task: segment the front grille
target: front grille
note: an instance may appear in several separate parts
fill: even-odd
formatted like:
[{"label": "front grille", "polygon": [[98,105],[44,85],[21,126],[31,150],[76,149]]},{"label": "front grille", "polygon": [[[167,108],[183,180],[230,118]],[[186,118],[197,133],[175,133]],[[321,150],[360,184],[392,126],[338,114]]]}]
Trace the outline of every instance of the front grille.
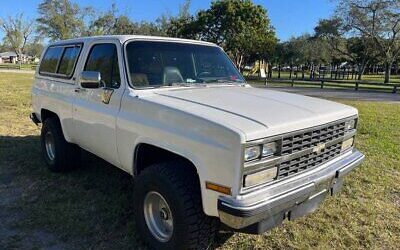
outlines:
[{"label": "front grille", "polygon": [[330,146],[323,150],[319,154],[314,152],[302,156],[288,161],[282,162],[279,166],[277,179],[287,177],[292,175],[317,166],[322,164],[332,159],[340,154],[341,150],[341,143],[337,143],[337,144]]},{"label": "front grille", "polygon": [[[291,134],[283,137],[282,142],[281,155],[284,156],[292,154],[303,150],[312,148],[322,143],[329,143],[345,135],[345,120],[337,123],[324,126]],[[287,177],[320,165],[332,159],[340,154],[341,148],[341,142],[329,146],[319,152],[313,152],[282,162],[278,165],[278,179]]]},{"label": "front grille", "polygon": [[305,149],[314,147],[320,143],[325,143],[333,140],[339,138],[345,134],[345,121],[339,123],[331,125],[320,127],[314,130],[305,131],[287,136],[282,139],[282,149],[281,154],[282,156],[291,154]]}]

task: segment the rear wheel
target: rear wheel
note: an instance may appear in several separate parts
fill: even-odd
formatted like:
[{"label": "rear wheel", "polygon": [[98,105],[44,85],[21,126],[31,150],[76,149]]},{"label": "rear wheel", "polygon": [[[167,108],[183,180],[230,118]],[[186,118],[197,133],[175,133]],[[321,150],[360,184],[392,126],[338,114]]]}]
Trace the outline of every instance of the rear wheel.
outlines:
[{"label": "rear wheel", "polygon": [[134,198],[135,218],[137,226],[143,238],[152,249],[208,249],[212,243],[218,227],[218,219],[205,215],[202,209],[202,205],[200,191],[200,186],[197,176],[183,163],[165,163],[153,165],[147,168],[135,179],[134,192]]},{"label": "rear wheel", "polygon": [[73,144],[69,143],[65,140],[59,120],[55,117],[44,120],[41,132],[41,139],[42,153],[46,163],[49,169],[54,172],[60,172],[69,170],[75,168],[79,165],[80,157],[80,151],[79,147]]}]

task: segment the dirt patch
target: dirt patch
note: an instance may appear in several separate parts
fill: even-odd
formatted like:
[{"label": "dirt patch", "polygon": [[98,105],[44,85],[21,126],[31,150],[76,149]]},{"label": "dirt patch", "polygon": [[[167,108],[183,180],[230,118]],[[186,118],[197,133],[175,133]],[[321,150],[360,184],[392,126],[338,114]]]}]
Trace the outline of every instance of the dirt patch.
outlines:
[{"label": "dirt patch", "polygon": [[22,221],[29,219],[29,215],[22,213],[19,202],[22,198],[24,187],[21,187],[18,182],[14,181],[17,178],[10,173],[7,174],[2,174],[0,180],[0,247],[6,249],[32,249],[33,246],[40,249],[64,249],[66,248],[65,244],[61,243],[54,234],[39,230],[31,230],[27,231],[19,227],[18,224]]}]

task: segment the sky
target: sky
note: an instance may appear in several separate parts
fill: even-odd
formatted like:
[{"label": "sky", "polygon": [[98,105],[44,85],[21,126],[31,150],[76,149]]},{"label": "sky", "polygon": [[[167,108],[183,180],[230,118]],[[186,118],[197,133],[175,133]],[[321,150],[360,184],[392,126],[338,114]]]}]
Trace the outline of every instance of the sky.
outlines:
[{"label": "sky", "polygon": [[[320,19],[329,17],[333,14],[335,7],[334,1],[330,0],[252,0],[257,4],[261,5],[267,9],[269,17],[276,31],[277,37],[282,41],[286,41],[291,37],[300,35],[306,33],[312,33],[315,26]],[[173,15],[177,13],[180,5],[186,0],[116,0],[112,1],[104,0],[71,0],[83,6],[93,6],[100,11],[105,11],[110,8],[111,4],[115,2],[121,14],[125,14],[135,21],[154,21],[162,14],[168,13]],[[35,19],[37,16],[37,7],[41,0],[0,0],[0,17],[4,18],[15,13],[22,13],[30,19]],[[190,10],[192,14],[201,9],[207,9],[210,5],[211,0],[192,0]],[[0,39],[3,35],[0,30]]]}]

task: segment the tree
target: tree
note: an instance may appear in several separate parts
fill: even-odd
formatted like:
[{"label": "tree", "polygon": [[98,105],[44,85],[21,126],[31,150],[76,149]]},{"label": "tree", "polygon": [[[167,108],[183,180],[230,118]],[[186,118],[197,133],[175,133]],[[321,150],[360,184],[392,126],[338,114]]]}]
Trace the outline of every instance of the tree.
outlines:
[{"label": "tree", "polygon": [[20,64],[23,62],[21,57],[25,50],[25,48],[30,38],[33,33],[33,25],[34,23],[28,20],[24,19],[22,12],[14,18],[10,16],[7,20],[0,19],[0,28],[4,31],[5,35],[5,43],[9,45],[14,51],[17,55]]},{"label": "tree", "polygon": [[374,43],[382,56],[384,60],[385,68],[385,83],[389,83],[392,65],[398,57],[400,52],[400,43],[399,39],[400,25],[400,0],[340,0],[340,4],[337,11],[338,15],[342,18],[347,26],[364,37],[370,38]]},{"label": "tree", "polygon": [[96,35],[116,35],[129,34],[152,35],[165,35],[165,31],[162,25],[166,25],[167,21],[163,19],[161,24],[161,19],[159,19],[155,22],[141,22],[139,23],[131,21],[126,15],[119,15],[115,4],[113,4],[110,10],[98,16],[93,18],[89,25],[85,34],[89,36]]},{"label": "tree", "polygon": [[68,0],[45,0],[41,3],[40,3],[38,8],[39,18],[37,18],[38,26],[37,28],[38,32],[52,40],[61,40],[68,39],[73,37],[80,36],[84,28],[83,14],[78,4],[72,3]]},{"label": "tree", "polygon": [[27,44],[26,48],[25,50],[27,55],[38,58],[40,57],[43,51],[44,47],[43,43],[39,40],[41,39],[36,39],[31,43]]},{"label": "tree", "polygon": [[332,50],[336,52],[354,65],[356,65],[358,69],[358,80],[361,80],[363,74],[367,66],[377,55],[375,47],[372,39],[361,34],[361,36],[351,36],[355,33],[352,33],[348,26],[345,26],[343,20],[339,17],[335,17],[333,18],[320,20],[318,24],[315,28],[315,36],[324,39],[329,45]]},{"label": "tree", "polygon": [[104,13],[96,17],[92,20],[86,33],[86,34],[90,36],[95,35],[114,35],[131,34],[135,34],[138,28],[136,24],[130,20],[127,16],[123,15],[118,15],[118,10],[115,4],[112,4],[111,9]]},{"label": "tree", "polygon": [[165,30],[165,35],[172,37],[191,38],[195,38],[196,34],[190,32],[194,29],[190,26],[195,22],[194,16],[191,15],[189,11],[191,2],[190,0],[186,0],[179,8],[179,12],[178,12],[177,16],[166,15],[162,15],[160,19],[158,20],[162,29]]},{"label": "tree", "polygon": [[[301,67],[301,69],[309,68],[312,72],[314,70],[316,65],[325,64],[330,62],[332,58],[330,51],[326,42],[318,37],[314,37],[308,34],[304,34],[298,37],[293,37],[287,41],[278,44],[274,52],[274,62],[279,65],[278,71],[280,76],[280,70],[282,65],[289,65],[291,69],[291,75],[294,66]],[[304,70],[302,73],[302,78],[304,78]]]},{"label": "tree", "polygon": [[5,43],[0,43],[0,53],[6,51],[10,50],[11,48]]},{"label": "tree", "polygon": [[226,0],[224,1],[213,1],[209,9],[205,10],[199,11],[195,17],[188,15],[173,21],[168,33],[179,37],[203,40],[213,42],[223,47],[232,58],[239,69],[251,58],[255,58],[264,59],[272,54],[273,49],[277,41],[274,30],[271,25],[265,9],[262,6],[253,4],[250,0]]}]

